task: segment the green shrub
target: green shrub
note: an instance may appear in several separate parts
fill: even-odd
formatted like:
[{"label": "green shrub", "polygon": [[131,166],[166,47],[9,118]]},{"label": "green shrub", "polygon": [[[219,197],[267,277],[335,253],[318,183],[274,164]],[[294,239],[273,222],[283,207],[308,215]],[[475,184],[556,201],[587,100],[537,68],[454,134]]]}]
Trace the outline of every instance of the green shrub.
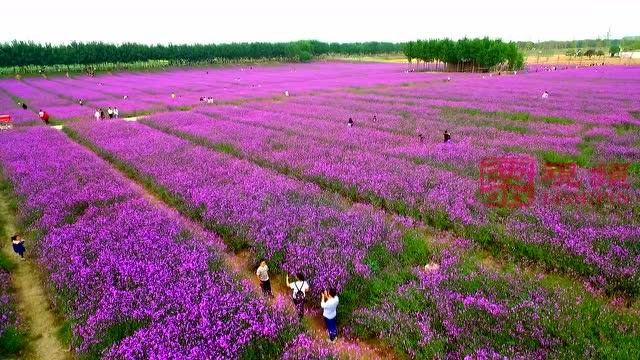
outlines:
[{"label": "green shrub", "polygon": [[0,336],[0,354],[5,354],[10,355],[19,353],[26,345],[26,334],[22,332],[11,326],[10,325]]}]

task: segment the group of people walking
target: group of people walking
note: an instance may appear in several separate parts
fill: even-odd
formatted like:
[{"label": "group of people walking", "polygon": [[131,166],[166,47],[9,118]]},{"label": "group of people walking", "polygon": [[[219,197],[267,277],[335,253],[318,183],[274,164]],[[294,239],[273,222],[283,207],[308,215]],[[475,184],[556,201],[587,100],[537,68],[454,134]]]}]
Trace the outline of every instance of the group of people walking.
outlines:
[{"label": "group of people walking", "polygon": [[[323,316],[330,342],[335,342],[337,338],[337,308],[339,301],[335,287],[323,291],[321,295],[320,305],[323,310]],[[304,306],[307,296],[310,291],[310,287],[303,273],[298,273],[290,280],[288,273],[285,280],[288,287],[292,290],[291,299],[296,309],[299,320],[302,321],[304,314]],[[265,259],[261,259],[259,267],[255,270],[264,296],[273,297],[268,271],[269,269]]]},{"label": "group of people walking", "polygon": [[[117,107],[113,108],[112,107],[108,107],[107,112],[108,117],[111,119],[115,118],[118,119],[119,117],[119,111]],[[96,110],[94,114],[95,119],[98,120],[102,120],[106,118],[104,110],[100,108],[96,108]]]}]

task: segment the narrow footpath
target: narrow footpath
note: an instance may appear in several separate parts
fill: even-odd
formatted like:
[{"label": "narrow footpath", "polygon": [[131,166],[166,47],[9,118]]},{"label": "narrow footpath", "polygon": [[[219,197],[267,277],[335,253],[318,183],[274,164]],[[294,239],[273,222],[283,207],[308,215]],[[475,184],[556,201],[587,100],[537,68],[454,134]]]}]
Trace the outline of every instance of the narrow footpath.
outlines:
[{"label": "narrow footpath", "polygon": [[[31,257],[29,239],[25,239],[25,245],[27,249],[25,256],[27,260],[21,261],[13,251],[9,239],[2,239],[1,251],[15,260],[17,267],[12,273],[12,280],[18,303],[18,313],[21,319],[26,322],[29,333],[26,349],[23,358],[28,359],[40,360],[44,359],[51,360],[65,360],[73,358],[69,349],[65,349],[56,335],[60,325],[57,321],[56,315],[52,310],[44,288],[41,275],[33,258]],[[4,218],[5,233],[12,234],[16,233],[15,222],[15,217],[7,207],[8,202],[5,194],[0,192],[0,217]]]}]

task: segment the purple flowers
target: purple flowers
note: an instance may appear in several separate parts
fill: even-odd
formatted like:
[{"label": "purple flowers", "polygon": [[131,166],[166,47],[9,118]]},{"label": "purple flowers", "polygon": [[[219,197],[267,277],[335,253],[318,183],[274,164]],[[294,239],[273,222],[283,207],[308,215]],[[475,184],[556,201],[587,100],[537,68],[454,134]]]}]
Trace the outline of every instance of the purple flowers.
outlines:
[{"label": "purple flowers", "polygon": [[290,322],[285,315],[272,310],[248,288],[241,285],[221,264],[221,256],[214,247],[206,246],[203,240],[188,233],[169,217],[151,205],[104,162],[88,151],[70,141],[61,133],[48,128],[32,128],[8,133],[2,145],[0,160],[6,175],[15,185],[16,194],[26,197],[21,208],[24,216],[38,209],[40,217],[32,226],[45,234],[37,243],[38,262],[48,276],[56,297],[73,323],[74,348],[81,353],[90,353],[108,358],[202,358],[204,354],[218,358],[234,358],[250,347],[256,339],[268,338],[276,341]]}]

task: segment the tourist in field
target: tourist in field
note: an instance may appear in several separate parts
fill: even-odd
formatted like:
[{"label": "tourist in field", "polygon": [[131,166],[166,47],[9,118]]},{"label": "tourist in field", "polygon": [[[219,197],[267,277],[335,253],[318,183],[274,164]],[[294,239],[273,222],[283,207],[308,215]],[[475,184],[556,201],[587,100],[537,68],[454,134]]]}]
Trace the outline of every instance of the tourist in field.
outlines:
[{"label": "tourist in field", "polygon": [[24,255],[25,251],[24,242],[20,235],[16,234],[11,237],[13,249],[16,254],[20,255],[21,259],[25,261]]},{"label": "tourist in field", "polygon": [[304,302],[306,295],[309,291],[309,286],[305,279],[304,275],[301,273],[296,273],[296,282],[289,282],[289,277],[290,276],[286,275],[286,282],[293,291],[292,297],[294,305],[297,309],[299,320],[302,320],[304,313]]},{"label": "tourist in field", "polygon": [[335,288],[328,289],[330,290],[325,290],[322,294],[321,303],[321,307],[323,310],[323,315],[324,321],[329,335],[329,339],[333,344],[336,340],[337,336],[337,308],[339,301]]},{"label": "tourist in field", "polygon": [[105,118],[105,114],[103,109],[100,109],[100,119],[104,120]]},{"label": "tourist in field", "polygon": [[79,99],[78,102],[80,106],[83,106],[83,100],[81,99]]},{"label": "tourist in field", "polygon": [[418,134],[418,139],[419,137],[420,142],[424,142],[424,138],[423,134],[419,133],[421,134]]},{"label": "tourist in field", "polygon": [[285,97],[289,97],[290,95],[289,96],[289,91],[287,90],[286,89],[284,93]]},{"label": "tourist in field", "polygon": [[256,275],[260,282],[260,286],[262,290],[263,295],[266,296],[273,297],[268,272],[269,268],[268,267],[265,259],[261,259],[259,267],[257,268]]},{"label": "tourist in field", "polygon": [[28,105],[27,107],[26,103],[22,102],[23,103],[18,103],[18,105],[19,105],[24,109],[22,110],[26,110],[28,109]]},{"label": "tourist in field", "polygon": [[117,107],[115,107],[113,111],[114,112],[114,116],[117,120],[119,117],[119,111]]},{"label": "tourist in field", "polygon": [[433,261],[432,261],[425,265],[424,268],[425,272],[433,272],[439,270],[440,268],[439,264]]},{"label": "tourist in field", "polygon": [[123,97],[123,100],[127,100],[128,98],[127,94],[126,96],[125,94]]},{"label": "tourist in field", "polygon": [[374,121],[372,122],[377,122],[377,118],[375,114],[372,119]]},{"label": "tourist in field", "polygon": [[549,93],[546,91],[544,91],[542,95],[543,100],[544,99],[547,99],[549,97]]},{"label": "tourist in field", "polygon": [[100,110],[98,109],[97,108],[94,114],[94,116],[97,121],[100,120]]},{"label": "tourist in field", "polygon": [[40,110],[38,114],[41,120],[45,122],[44,123],[48,125],[49,123],[49,114],[46,112],[42,110]]},{"label": "tourist in field", "polygon": [[348,123],[347,121],[347,126],[349,127],[353,127],[354,122],[353,122],[352,118],[349,118]]},{"label": "tourist in field", "polygon": [[175,99],[176,97],[175,93],[172,93],[171,96],[172,99]]},{"label": "tourist in field", "polygon": [[451,141],[451,136],[449,132],[447,131],[449,130],[445,130],[444,135],[444,143],[450,143]]},{"label": "tourist in field", "polygon": [[107,112],[110,119],[113,119],[114,113],[113,114],[113,109],[110,107],[109,106]]}]

